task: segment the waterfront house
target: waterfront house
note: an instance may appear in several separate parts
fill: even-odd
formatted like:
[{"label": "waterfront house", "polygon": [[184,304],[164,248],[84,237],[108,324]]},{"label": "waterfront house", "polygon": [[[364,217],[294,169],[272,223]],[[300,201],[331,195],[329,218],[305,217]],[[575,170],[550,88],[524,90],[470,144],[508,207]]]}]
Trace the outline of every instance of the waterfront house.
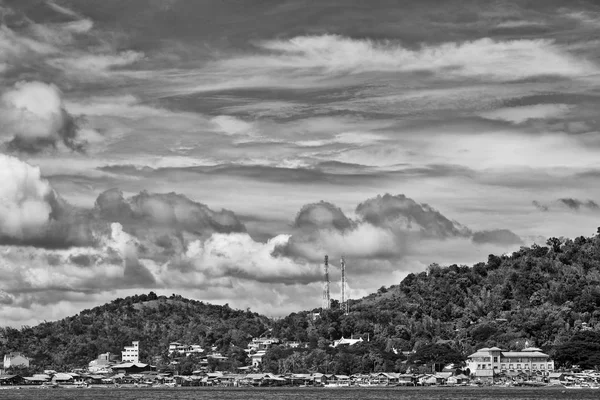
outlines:
[{"label": "waterfront house", "polygon": [[446,383],[449,385],[461,385],[469,383],[470,378],[463,374],[459,374],[461,375],[451,376],[447,378]]},{"label": "waterfront house", "polygon": [[398,384],[404,386],[412,386],[416,385],[417,381],[415,377],[413,375],[409,374],[399,374],[398,377]]},{"label": "waterfront house", "polygon": [[120,364],[110,367],[113,373],[121,374],[119,373],[128,374],[135,374],[143,372],[152,370],[152,367],[150,365],[142,363],[124,363]]},{"label": "waterfront house", "polygon": [[350,377],[346,375],[340,374],[333,374],[327,382],[334,383],[341,385],[350,385]]},{"label": "waterfront house", "polygon": [[63,373],[56,373],[52,378],[52,382],[57,383],[72,383],[74,382],[74,378],[71,374]]},{"label": "waterfront house", "polygon": [[560,385],[565,384],[568,380],[567,378],[573,374],[562,372],[553,372],[548,375],[548,383],[552,385]]},{"label": "waterfront house", "polygon": [[399,383],[399,374],[395,373],[383,372],[378,372],[380,373],[375,373],[371,374],[371,379],[369,380],[373,383],[376,383],[380,385],[395,385]]},{"label": "waterfront house", "polygon": [[23,383],[24,383],[24,381],[22,377],[18,375],[0,375],[0,385],[19,385]]}]

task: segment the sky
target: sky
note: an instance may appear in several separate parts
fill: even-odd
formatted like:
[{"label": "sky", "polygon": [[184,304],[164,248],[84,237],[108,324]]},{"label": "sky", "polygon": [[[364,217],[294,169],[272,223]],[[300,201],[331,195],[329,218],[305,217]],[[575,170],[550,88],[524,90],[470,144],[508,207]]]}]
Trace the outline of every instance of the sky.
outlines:
[{"label": "sky", "polygon": [[173,294],[276,316],[322,306],[323,256],[330,255],[333,298],[339,298],[340,258],[345,257],[350,298],[360,298],[382,287],[397,284],[408,274],[426,271],[430,263],[471,265],[555,237],[590,236],[600,225],[600,143],[598,113],[600,102],[600,4],[594,1],[416,0],[379,1],[225,0],[0,0],[0,325],[17,327],[58,319],[121,297],[142,293]]}]

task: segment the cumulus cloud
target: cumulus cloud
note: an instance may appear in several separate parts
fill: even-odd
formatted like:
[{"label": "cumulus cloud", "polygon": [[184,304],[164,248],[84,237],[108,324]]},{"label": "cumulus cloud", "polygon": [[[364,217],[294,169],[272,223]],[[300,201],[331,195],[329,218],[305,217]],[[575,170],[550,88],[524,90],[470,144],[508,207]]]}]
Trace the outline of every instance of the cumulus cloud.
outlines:
[{"label": "cumulus cloud", "polygon": [[583,200],[572,198],[560,198],[548,204],[545,204],[535,200],[531,203],[539,210],[545,212],[552,210],[560,210],[560,209],[572,211],[596,211],[600,210],[600,206],[595,201],[591,200]]},{"label": "cumulus cloud", "polygon": [[61,92],[55,85],[34,81],[28,82],[22,81],[15,84],[13,88],[2,95],[0,113],[4,130],[13,136],[8,145],[9,150],[36,153],[48,148],[56,148],[60,143],[70,150],[80,152],[84,151],[86,144],[78,135],[78,122],[76,118],[69,114],[64,105]]},{"label": "cumulus cloud", "polygon": [[351,228],[352,222],[346,216],[339,207],[327,202],[321,201],[322,202],[304,205],[297,215],[294,222],[294,227],[302,229],[333,229],[341,231]]},{"label": "cumulus cloud", "polygon": [[316,35],[314,36],[300,36],[283,40],[271,40],[258,43],[259,47],[268,53],[260,55],[243,56],[224,61],[220,64],[225,68],[287,69],[294,70],[319,68],[331,73],[376,71],[391,72],[431,70],[439,73],[446,77],[483,77],[499,80],[513,80],[536,76],[551,75],[572,77],[596,73],[597,69],[592,64],[569,53],[554,41],[545,39],[529,39],[506,41],[500,41],[488,38],[462,42],[452,42],[435,45],[425,45],[417,49],[404,48],[400,43],[392,41],[377,41],[365,39],[356,39],[335,35]]},{"label": "cumulus cloud", "polygon": [[451,221],[438,211],[426,204],[420,204],[402,194],[394,196],[388,194],[365,201],[357,206],[356,213],[366,221],[376,226],[388,227],[394,229],[417,230],[426,236],[444,238],[456,236],[471,236],[470,230],[455,221]]},{"label": "cumulus cloud", "polygon": [[194,262],[195,270],[212,277],[233,277],[247,279],[261,282],[300,283],[304,284],[320,280],[321,276],[318,266],[305,262],[296,262],[289,258],[277,256],[273,254],[276,247],[285,244],[289,239],[289,235],[279,235],[264,243],[255,242],[247,233],[233,233],[229,234],[213,234],[206,242],[195,241],[185,255]]},{"label": "cumulus cloud", "polygon": [[17,240],[24,240],[36,237],[44,230],[51,218],[52,208],[50,201],[53,192],[48,182],[41,178],[40,170],[13,157],[0,154],[0,193],[0,233],[3,238],[11,238]]},{"label": "cumulus cloud", "polygon": [[144,238],[144,246],[140,253],[156,257],[159,253],[166,257],[184,252],[190,242],[196,239],[205,239],[214,233],[246,232],[243,224],[234,213],[228,210],[214,211],[205,205],[191,200],[184,196],[176,193],[154,194],[145,191],[126,199],[118,189],[112,189],[100,194],[96,201],[94,211],[98,218],[104,221],[120,223],[125,231],[139,238]]},{"label": "cumulus cloud", "polygon": [[276,247],[274,253],[316,262],[325,254],[343,254],[354,259],[367,260],[377,259],[398,261],[410,255],[426,241],[443,241],[455,238],[469,240],[478,245],[489,244],[508,246],[522,243],[521,238],[510,230],[503,229],[475,232],[455,221],[451,220],[427,204],[420,204],[404,195],[394,195],[386,194],[365,201],[359,204],[355,211],[358,218],[354,221],[350,219],[338,208],[332,204],[324,202],[306,205],[300,210],[293,226],[295,230],[288,241]]},{"label": "cumulus cloud", "polygon": [[93,244],[96,240],[96,233],[102,232],[101,226],[97,226],[86,210],[77,209],[58,196],[47,181],[41,177],[40,169],[11,156],[0,154],[0,205],[0,244],[30,245],[47,248],[60,248],[74,246],[85,246]]}]

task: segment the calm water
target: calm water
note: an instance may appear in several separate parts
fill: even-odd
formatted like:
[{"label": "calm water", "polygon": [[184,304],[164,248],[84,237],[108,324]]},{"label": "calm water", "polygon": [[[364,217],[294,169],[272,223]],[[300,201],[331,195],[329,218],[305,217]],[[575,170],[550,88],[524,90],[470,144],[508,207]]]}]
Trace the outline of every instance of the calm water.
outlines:
[{"label": "calm water", "polygon": [[238,400],[252,399],[261,400],[273,400],[294,399],[298,400],[343,399],[353,400],[368,399],[376,399],[387,400],[394,399],[411,400],[434,399],[442,400],[451,399],[461,400],[466,399],[517,399],[521,400],[538,399],[600,399],[600,390],[552,388],[479,388],[475,387],[453,388],[427,388],[367,388],[345,389],[303,388],[246,388],[242,389],[224,388],[192,388],[162,389],[158,388],[118,389],[99,388],[85,389],[38,389],[0,390],[0,399],[8,399],[12,400],[81,399],[166,400],[172,399],[183,400],[196,400],[215,399]]}]

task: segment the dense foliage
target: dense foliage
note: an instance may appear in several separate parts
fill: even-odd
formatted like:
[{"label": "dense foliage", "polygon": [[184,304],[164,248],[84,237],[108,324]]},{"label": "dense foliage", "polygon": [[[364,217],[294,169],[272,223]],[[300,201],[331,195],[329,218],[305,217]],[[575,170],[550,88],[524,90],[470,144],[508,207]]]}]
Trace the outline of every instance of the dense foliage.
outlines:
[{"label": "dense foliage", "polygon": [[[167,351],[170,342],[177,341],[188,344],[198,344],[210,351],[213,346],[234,362],[245,365],[245,352],[241,361],[240,349],[245,347],[252,337],[260,335],[268,329],[269,319],[249,311],[234,310],[227,305],[223,306],[212,305],[174,295],[168,297],[151,294],[138,295],[115,300],[102,306],[83,311],[77,315],[54,322],[45,322],[33,327],[25,327],[19,330],[11,328],[0,328],[0,355],[12,351],[20,351],[32,359],[32,366],[61,370],[84,367],[101,353],[110,352],[120,356],[122,348],[135,340],[140,341],[141,361],[154,364],[158,358],[168,363]],[[183,369],[198,367],[191,356],[181,364]]]},{"label": "dense foliage", "polygon": [[[559,365],[589,367],[600,366],[600,347],[596,344],[585,345],[581,335],[600,335],[600,235],[591,238],[579,237],[574,240],[554,238],[549,239],[546,246],[523,247],[511,255],[489,256],[488,260],[472,267],[453,265],[444,267],[434,264],[421,273],[408,275],[400,284],[379,291],[360,300],[351,302],[349,315],[330,311],[323,313],[311,323],[309,313],[293,314],[274,323],[274,334],[286,339],[307,341],[311,343],[353,336],[369,337],[377,344],[380,352],[395,350],[417,351],[435,344],[442,344],[465,357],[478,348],[496,346],[506,349],[519,350],[527,346],[539,346],[556,358]],[[409,357],[408,363],[415,362],[439,363],[447,361],[440,352],[438,357]]]}]

